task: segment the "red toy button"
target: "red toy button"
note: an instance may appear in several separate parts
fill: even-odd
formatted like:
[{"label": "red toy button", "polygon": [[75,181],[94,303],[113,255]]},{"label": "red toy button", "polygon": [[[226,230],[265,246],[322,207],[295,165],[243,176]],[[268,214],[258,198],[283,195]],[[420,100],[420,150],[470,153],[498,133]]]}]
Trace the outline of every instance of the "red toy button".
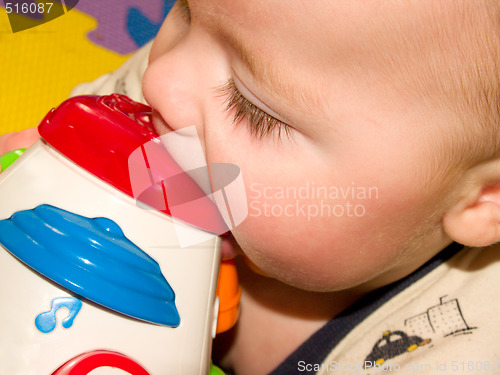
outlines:
[{"label": "red toy button", "polygon": [[101,350],[82,354],[72,359],[55,371],[52,375],[86,375],[97,368],[104,367],[108,367],[120,369],[127,372],[131,375],[150,375],[144,368],[131,359],[124,355],[119,353]]},{"label": "red toy button", "polygon": [[[41,136],[46,142],[82,168],[126,194],[160,211],[172,216],[169,206],[174,207],[172,203],[183,204],[196,201],[189,209],[177,210],[173,216],[196,227],[218,234],[225,233],[228,229],[216,206],[195,182],[181,169],[162,144],[152,125],[152,111],[150,107],[133,101],[125,96],[117,94],[106,96],[81,96],[68,99],[57,108],[48,113],[40,124],[38,129]],[[129,159],[133,152],[142,148],[141,160],[132,160],[144,171],[143,175],[155,175],[155,181],[150,182],[151,187],[138,196],[134,196],[129,169]],[[161,166],[161,170],[150,171],[148,157],[153,157]],[[146,143],[152,155],[147,155],[145,148]]]}]

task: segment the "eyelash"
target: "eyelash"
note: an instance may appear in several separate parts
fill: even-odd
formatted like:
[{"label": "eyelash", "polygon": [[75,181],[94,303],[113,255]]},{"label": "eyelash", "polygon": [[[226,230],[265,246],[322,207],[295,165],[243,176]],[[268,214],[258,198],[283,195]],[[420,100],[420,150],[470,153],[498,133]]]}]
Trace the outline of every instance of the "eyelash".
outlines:
[{"label": "eyelash", "polygon": [[229,112],[234,112],[233,124],[236,124],[245,119],[248,120],[251,133],[256,137],[260,139],[276,134],[279,140],[281,139],[283,132],[288,138],[290,135],[290,126],[286,124],[265,112],[253,104],[240,93],[235,84],[233,79],[231,79],[218,89],[222,95],[226,96],[226,110]]},{"label": "eyelash", "polygon": [[[226,83],[217,89],[225,97],[226,109],[229,112],[234,112],[233,124],[241,123],[242,120],[247,119],[249,123],[249,127],[251,132],[256,138],[261,139],[276,134],[280,140],[283,132],[289,137],[290,135],[290,127],[286,124],[265,112],[246,99],[239,91],[236,86],[232,78]],[[186,22],[191,22],[191,14],[188,2],[187,0],[179,0],[178,2],[181,8],[182,15]]]}]

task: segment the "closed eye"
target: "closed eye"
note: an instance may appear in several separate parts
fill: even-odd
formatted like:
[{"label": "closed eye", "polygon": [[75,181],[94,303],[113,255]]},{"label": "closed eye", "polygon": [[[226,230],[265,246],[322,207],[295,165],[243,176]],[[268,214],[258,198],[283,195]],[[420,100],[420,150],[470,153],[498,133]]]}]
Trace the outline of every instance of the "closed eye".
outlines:
[{"label": "closed eye", "polygon": [[242,95],[236,86],[232,78],[225,84],[218,88],[218,90],[222,95],[226,97],[226,111],[234,113],[233,123],[237,124],[244,120],[248,121],[249,130],[256,138],[261,139],[276,134],[279,140],[284,133],[288,138],[290,135],[291,127],[285,123],[262,110],[252,103]]}]

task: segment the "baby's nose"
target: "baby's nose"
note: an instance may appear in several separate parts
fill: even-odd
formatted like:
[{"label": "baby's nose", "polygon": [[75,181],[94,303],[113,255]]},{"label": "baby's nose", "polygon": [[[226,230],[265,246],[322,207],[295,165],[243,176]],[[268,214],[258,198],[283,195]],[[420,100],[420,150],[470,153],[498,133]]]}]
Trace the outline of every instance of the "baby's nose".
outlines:
[{"label": "baby's nose", "polygon": [[154,122],[158,132],[162,134],[173,130],[177,130],[189,126],[200,126],[202,122],[201,106],[197,98],[195,78],[187,71],[186,67],[178,66],[172,62],[170,56],[164,56],[153,63],[147,69],[143,79],[143,93],[146,100],[150,106],[154,108],[153,117]]},{"label": "baby's nose", "polygon": [[217,43],[210,36],[195,29],[191,30],[169,49],[160,54],[153,57],[143,77],[143,93],[146,100],[160,115],[169,130],[176,130],[190,126],[196,126],[199,135],[203,137],[203,126],[206,110],[210,105],[210,101],[214,94],[214,87],[220,86],[222,79],[227,73],[225,64],[220,63],[226,59]]}]

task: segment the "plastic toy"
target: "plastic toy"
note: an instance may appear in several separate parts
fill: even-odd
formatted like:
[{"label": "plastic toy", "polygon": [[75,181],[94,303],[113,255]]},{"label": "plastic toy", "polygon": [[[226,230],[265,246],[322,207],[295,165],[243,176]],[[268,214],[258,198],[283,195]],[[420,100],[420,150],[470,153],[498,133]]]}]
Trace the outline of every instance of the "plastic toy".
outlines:
[{"label": "plastic toy", "polygon": [[[184,234],[223,233],[225,225],[217,209],[188,175],[184,173],[157,139],[152,127],[150,108],[115,94],[106,97],[84,96],[70,99],[48,114],[39,126],[41,140],[24,152],[20,150],[0,158],[0,272],[2,279],[0,286],[0,356],[0,374],[72,375],[119,374],[144,375],[221,373],[210,362],[211,342],[216,333],[231,328],[237,319],[240,293],[233,263],[225,260],[220,268],[220,239],[214,235],[201,243],[184,248],[179,245],[175,227],[182,226]],[[155,184],[144,194],[135,199],[129,172],[131,154],[148,142],[153,142],[155,158],[161,157],[162,171],[152,171],[145,151],[144,159],[135,161],[135,168],[144,168],[145,173],[167,174],[154,177],[162,184]],[[171,215],[172,202],[184,203],[196,196],[196,210],[181,211],[180,217]]]},{"label": "plastic toy", "polygon": [[24,153],[25,149],[16,149],[18,150],[13,150],[4,154],[0,156],[0,172],[6,169],[23,153]]}]

